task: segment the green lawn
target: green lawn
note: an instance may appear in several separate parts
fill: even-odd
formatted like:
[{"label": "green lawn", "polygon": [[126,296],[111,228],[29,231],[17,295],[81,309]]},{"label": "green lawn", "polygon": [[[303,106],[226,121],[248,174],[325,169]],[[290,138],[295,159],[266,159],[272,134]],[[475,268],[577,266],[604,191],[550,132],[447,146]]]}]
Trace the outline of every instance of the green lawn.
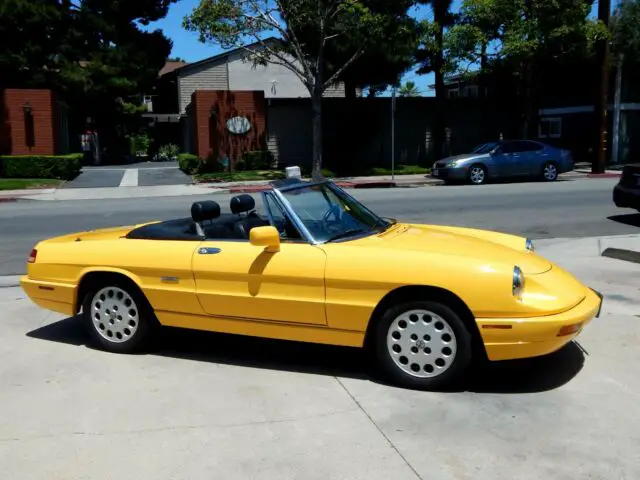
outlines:
[{"label": "green lawn", "polygon": [[[428,174],[432,171],[430,168],[422,167],[415,165],[398,165],[394,170],[395,175],[405,175]],[[367,175],[377,176],[388,175],[392,174],[391,168],[384,168],[376,167],[370,169]]]},{"label": "green lawn", "polygon": [[8,190],[31,189],[54,188],[59,187],[63,182],[62,180],[52,179],[22,179],[0,178],[0,190]]},{"label": "green lawn", "polygon": [[273,180],[286,178],[284,172],[278,171],[256,170],[250,171],[223,172],[200,174],[193,175],[196,182],[238,182],[245,181],[268,180]]}]

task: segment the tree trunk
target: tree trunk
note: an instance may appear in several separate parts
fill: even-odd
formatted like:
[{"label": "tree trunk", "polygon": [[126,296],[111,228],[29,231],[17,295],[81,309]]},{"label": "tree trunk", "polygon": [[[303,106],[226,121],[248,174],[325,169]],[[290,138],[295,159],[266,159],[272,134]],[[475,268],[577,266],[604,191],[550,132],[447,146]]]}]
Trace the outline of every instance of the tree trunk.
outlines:
[{"label": "tree trunk", "polygon": [[480,68],[479,85],[479,96],[482,100],[487,98],[487,71],[488,67],[487,50],[487,42],[483,41],[481,48]]},{"label": "tree trunk", "polygon": [[313,88],[312,99],[312,137],[313,141],[312,154],[312,173],[317,173],[319,174],[322,168],[322,117],[322,89],[317,85]]},{"label": "tree trunk", "polygon": [[531,135],[533,116],[533,97],[532,93],[533,85],[533,60],[525,61],[524,76],[524,111],[522,129],[522,139],[529,139]]},{"label": "tree trunk", "polygon": [[442,49],[443,45],[443,29],[441,21],[436,34],[436,42],[438,46],[434,61],[435,89],[436,102],[434,125],[432,130],[433,136],[434,156],[434,160],[442,159],[445,136],[445,102],[446,94],[443,69],[444,62]]}]

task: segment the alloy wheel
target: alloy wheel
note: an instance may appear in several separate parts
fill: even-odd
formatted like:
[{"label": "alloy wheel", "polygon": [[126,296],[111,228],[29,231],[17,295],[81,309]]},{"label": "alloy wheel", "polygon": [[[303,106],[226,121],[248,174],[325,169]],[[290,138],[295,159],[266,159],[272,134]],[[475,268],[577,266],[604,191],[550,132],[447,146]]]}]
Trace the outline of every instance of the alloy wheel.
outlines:
[{"label": "alloy wheel", "polygon": [[475,184],[480,184],[484,183],[485,179],[485,172],[483,168],[479,166],[475,166],[470,169],[470,178],[472,183]]},{"label": "alloy wheel", "polygon": [[387,333],[387,344],[388,352],[395,365],[408,375],[419,378],[433,378],[441,375],[449,369],[455,360],[457,352],[457,340],[454,331],[449,323],[439,315],[431,311],[419,309],[421,310],[410,310],[402,313],[392,321]]},{"label": "alloy wheel", "polygon": [[545,179],[549,181],[552,181],[556,179],[558,175],[556,166],[550,163],[544,166],[543,173]]},{"label": "alloy wheel", "polygon": [[95,330],[102,338],[111,343],[122,343],[128,341],[135,335],[138,330],[140,321],[139,314],[139,309],[132,297],[124,290],[118,287],[111,286],[103,288],[94,295],[91,302],[91,316]]}]

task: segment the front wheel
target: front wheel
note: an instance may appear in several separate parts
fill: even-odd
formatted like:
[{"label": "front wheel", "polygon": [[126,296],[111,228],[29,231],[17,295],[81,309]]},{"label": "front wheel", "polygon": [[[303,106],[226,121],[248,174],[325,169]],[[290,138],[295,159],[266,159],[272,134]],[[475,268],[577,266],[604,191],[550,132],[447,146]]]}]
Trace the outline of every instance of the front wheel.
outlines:
[{"label": "front wheel", "polygon": [[405,302],[389,309],[384,313],[376,326],[375,339],[375,353],[378,364],[383,372],[392,382],[405,387],[428,390],[445,388],[457,382],[466,370],[472,358],[472,340],[470,332],[457,314],[448,306],[440,303],[428,301]]},{"label": "front wheel", "polygon": [[476,185],[480,185],[486,183],[487,179],[487,168],[480,164],[476,164],[471,166],[469,170],[469,179],[470,183]]},{"label": "front wheel", "polygon": [[117,353],[130,353],[140,348],[149,335],[154,324],[153,313],[145,298],[137,289],[123,282],[112,281],[95,288],[85,297],[83,305],[83,317],[93,341],[105,350]]}]

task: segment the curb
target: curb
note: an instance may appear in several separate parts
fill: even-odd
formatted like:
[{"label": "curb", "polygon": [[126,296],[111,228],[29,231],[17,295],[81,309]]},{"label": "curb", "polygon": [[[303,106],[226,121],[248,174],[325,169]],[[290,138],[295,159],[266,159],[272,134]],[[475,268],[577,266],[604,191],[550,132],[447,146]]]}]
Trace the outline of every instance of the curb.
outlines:
[{"label": "curb", "polygon": [[21,276],[19,275],[12,275],[10,276],[0,276],[0,288],[20,287],[20,280]]},{"label": "curb", "polygon": [[621,176],[621,173],[588,173],[587,176],[589,178],[617,178]]},{"label": "curb", "polygon": [[16,197],[0,197],[0,203],[16,202],[19,199]]},{"label": "curb", "polygon": [[[390,181],[368,182],[352,182],[344,181],[342,182],[333,182],[339,187],[347,189],[388,188],[415,188],[425,186],[429,186],[439,184],[434,182],[405,183],[401,183]],[[271,189],[271,186],[267,185],[248,185],[244,186],[232,187],[217,189],[217,193],[256,193]]]}]

